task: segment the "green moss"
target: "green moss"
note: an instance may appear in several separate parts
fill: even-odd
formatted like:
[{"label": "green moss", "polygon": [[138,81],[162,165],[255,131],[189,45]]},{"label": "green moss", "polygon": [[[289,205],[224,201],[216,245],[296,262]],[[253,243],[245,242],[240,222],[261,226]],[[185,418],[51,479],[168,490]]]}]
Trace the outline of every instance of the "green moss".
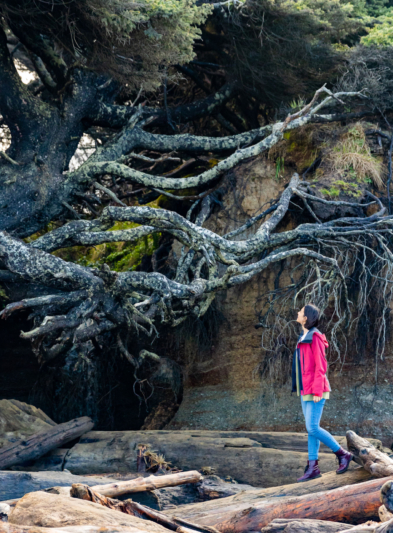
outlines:
[{"label": "green moss", "polygon": [[331,198],[339,196],[341,192],[347,195],[355,198],[359,198],[363,194],[357,183],[352,183],[341,180],[337,180],[332,183],[332,185],[329,189],[327,188],[321,189],[321,193],[325,196]]},{"label": "green moss", "polygon": [[[82,246],[77,246],[59,250],[52,253],[55,255],[67,261],[75,263],[83,266],[98,267],[106,263],[112,270],[120,272],[123,271],[135,270],[140,264],[145,255],[151,256],[158,246],[161,233],[155,234],[143,237],[132,243],[122,242],[108,243],[92,247]],[[118,222],[109,231],[131,229],[139,226],[138,224],[130,222]]]},{"label": "green moss", "polygon": [[321,193],[325,196],[327,196],[331,198],[336,197],[338,197],[340,193],[340,190],[337,188],[332,186],[331,188],[327,189],[326,188],[322,189],[321,188]]},{"label": "green moss", "polygon": [[353,197],[358,198],[362,196],[362,192],[357,183],[346,182],[342,180],[337,180],[332,184],[335,186],[339,188],[346,194]]}]

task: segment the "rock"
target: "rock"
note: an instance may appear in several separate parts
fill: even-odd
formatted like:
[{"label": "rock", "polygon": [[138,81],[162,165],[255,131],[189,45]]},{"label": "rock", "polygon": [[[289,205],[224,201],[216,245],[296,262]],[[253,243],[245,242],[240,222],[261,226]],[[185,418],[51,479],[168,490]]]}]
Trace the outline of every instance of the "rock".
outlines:
[{"label": "rock", "polygon": [[155,533],[168,533],[167,529],[153,522],[145,520],[116,511],[108,509],[98,504],[82,500],[41,492],[34,492],[26,495],[19,501],[9,516],[9,523],[13,525],[32,526],[56,528],[70,526],[81,526],[85,525],[94,526],[129,526],[138,528],[140,530]]}]

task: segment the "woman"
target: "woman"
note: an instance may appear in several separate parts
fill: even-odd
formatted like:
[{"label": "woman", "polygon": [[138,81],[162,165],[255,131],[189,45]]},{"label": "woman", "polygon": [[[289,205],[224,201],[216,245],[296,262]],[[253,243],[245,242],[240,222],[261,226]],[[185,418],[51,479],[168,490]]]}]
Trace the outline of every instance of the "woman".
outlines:
[{"label": "woman", "polygon": [[327,362],[325,353],[328,343],[325,336],[317,329],[320,313],[319,309],[313,304],[308,304],[299,311],[297,321],[302,325],[303,334],[299,337],[293,359],[292,374],[292,392],[296,392],[301,398],[301,403],[308,433],[308,449],[309,459],[303,476],[296,481],[300,482],[307,481],[321,476],[318,464],[318,454],[320,441],[332,450],[338,458],[339,467],[336,473],[341,474],[346,472],[353,457],[348,451],[344,450],[330,434],[319,426],[325,402],[329,397],[331,389],[326,375],[327,369]]}]

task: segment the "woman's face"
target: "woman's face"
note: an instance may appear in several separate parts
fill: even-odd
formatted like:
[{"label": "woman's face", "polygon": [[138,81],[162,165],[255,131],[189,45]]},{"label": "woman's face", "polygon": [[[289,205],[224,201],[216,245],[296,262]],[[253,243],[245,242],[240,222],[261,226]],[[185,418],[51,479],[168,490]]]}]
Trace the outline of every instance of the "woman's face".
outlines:
[{"label": "woman's face", "polygon": [[304,326],[307,320],[307,318],[304,314],[304,306],[298,313],[297,318],[297,322]]}]

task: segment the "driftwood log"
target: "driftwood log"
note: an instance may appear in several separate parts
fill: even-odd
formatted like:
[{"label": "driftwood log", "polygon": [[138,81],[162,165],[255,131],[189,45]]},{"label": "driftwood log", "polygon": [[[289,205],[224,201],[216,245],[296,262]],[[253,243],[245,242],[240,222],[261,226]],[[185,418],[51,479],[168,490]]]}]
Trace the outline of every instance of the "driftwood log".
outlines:
[{"label": "driftwood log", "polygon": [[374,522],[368,522],[343,531],[342,533],[357,533],[393,533],[393,521],[382,523],[382,524]]},{"label": "driftwood log", "polygon": [[201,481],[202,476],[198,471],[192,470],[194,471],[183,472],[159,476],[155,476],[153,475],[146,478],[140,477],[136,479],[108,484],[97,485],[92,487],[94,491],[108,497],[112,497],[139,492],[150,491],[164,487],[175,486],[190,483],[195,483]]},{"label": "driftwood log", "polygon": [[[92,487],[98,492],[97,488],[107,496],[121,496],[129,493],[133,493],[133,500],[158,510],[169,508],[177,505],[199,501],[199,496],[197,487],[190,488],[189,485],[201,484],[202,477],[200,473],[196,471],[178,473],[159,476],[140,477],[129,480],[123,481],[106,477],[92,476],[75,476],[69,473],[61,472],[26,473],[6,471],[8,472],[0,472],[0,500],[14,507],[19,499],[28,493],[40,490],[45,490],[53,494],[70,495],[71,486],[78,483]],[[189,486],[181,491],[175,489],[180,489],[183,484]]]},{"label": "driftwood log", "polygon": [[142,517],[155,522],[170,530],[179,532],[179,528],[185,527],[203,533],[218,533],[216,529],[206,526],[196,525],[184,520],[177,520],[169,517],[164,514],[130,500],[121,501],[103,496],[86,485],[76,484],[71,487],[71,497],[90,501],[120,512],[134,516]]},{"label": "driftwood log", "polygon": [[380,504],[380,490],[387,479],[378,479],[321,492],[308,494],[299,497],[281,498],[254,499],[250,502],[245,499],[239,502],[236,501],[239,496],[188,506],[174,510],[167,510],[165,514],[182,518],[199,524],[213,526],[224,533],[244,533],[244,531],[257,531],[266,526],[276,518],[305,519],[314,519],[348,523],[356,523],[377,517]]},{"label": "driftwood log", "polygon": [[83,525],[60,527],[44,527],[30,526],[16,525],[6,522],[0,522],[0,533],[146,533],[146,529],[142,529],[136,526],[126,525],[128,526],[100,525]]},{"label": "driftwood log", "polygon": [[348,431],[346,435],[347,437],[348,450],[354,455],[354,460],[368,471],[375,477],[385,477],[393,475],[393,459],[383,452],[374,447],[369,441],[359,436],[353,431]]},{"label": "driftwood log", "polygon": [[341,523],[318,520],[286,519],[275,519],[266,527],[262,528],[261,533],[338,533],[342,531],[350,530],[353,526]]},{"label": "driftwood log", "polygon": [[91,430],[94,425],[93,421],[88,417],[82,417],[65,423],[54,426],[33,435],[25,439],[21,439],[0,449],[0,470],[22,463],[25,461],[36,459],[42,456],[52,449],[60,446],[78,437]]},{"label": "driftwood log", "polygon": [[[210,497],[213,501],[208,501],[187,505],[187,513],[192,520],[196,522],[215,516],[228,513],[232,510],[236,514],[236,509],[242,508],[246,509],[264,499],[273,499],[277,501],[278,497],[281,501],[289,497],[299,496],[332,490],[344,486],[364,482],[371,478],[371,474],[352,463],[349,470],[345,473],[338,476],[335,471],[324,474],[320,478],[302,483],[297,483],[263,489],[259,488],[253,488],[242,491],[237,491],[237,487],[242,487],[242,485],[228,484],[228,489],[221,489],[221,484],[214,482],[214,477],[210,483],[208,478],[198,485],[198,490],[201,494],[201,498],[206,500]],[[233,491],[234,495],[226,498],[224,491]],[[220,499],[214,499],[220,495],[224,496]],[[169,513],[177,513],[175,511],[168,510]],[[182,517],[183,509],[180,511]]]},{"label": "driftwood log", "polygon": [[134,528],[149,533],[168,533],[168,529],[156,523],[109,509],[93,502],[42,492],[34,492],[24,496],[12,510],[9,516],[9,523],[18,526],[33,526],[53,528],[71,526],[93,526],[97,527],[106,526],[128,526],[133,533]]},{"label": "driftwood log", "polygon": [[[155,431],[135,432],[131,431],[115,432],[94,431],[83,436],[67,455],[64,468],[75,474],[100,474],[113,471],[115,466],[117,472],[131,472],[136,471],[138,443],[151,444],[151,449],[164,455],[166,460],[183,471],[196,469],[216,474],[223,478],[230,475],[238,482],[258,486],[268,487],[286,484],[290,478],[295,480],[303,474],[308,457],[306,452],[285,451],[263,447],[259,442],[248,438],[214,438],[193,436],[192,432],[177,432]],[[337,468],[337,459],[332,453],[320,453],[320,464],[323,471],[331,471]]]}]

